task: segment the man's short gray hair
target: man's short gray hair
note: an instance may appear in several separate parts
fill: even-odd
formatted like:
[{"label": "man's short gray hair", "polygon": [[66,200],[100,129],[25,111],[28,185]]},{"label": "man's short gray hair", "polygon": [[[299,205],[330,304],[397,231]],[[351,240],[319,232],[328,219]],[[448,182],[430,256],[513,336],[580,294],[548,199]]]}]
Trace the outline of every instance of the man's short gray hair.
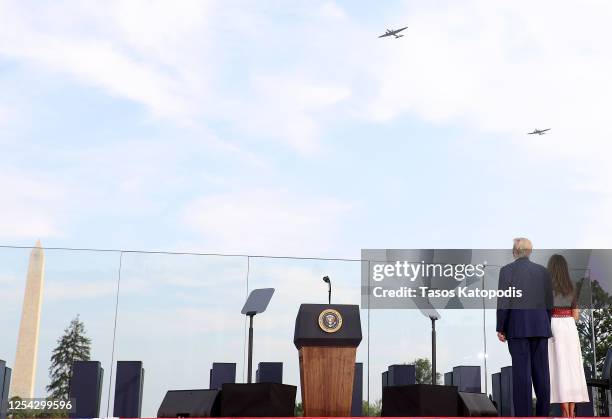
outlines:
[{"label": "man's short gray hair", "polygon": [[515,258],[528,257],[531,255],[533,247],[531,241],[526,238],[521,237],[513,239],[513,255]]}]

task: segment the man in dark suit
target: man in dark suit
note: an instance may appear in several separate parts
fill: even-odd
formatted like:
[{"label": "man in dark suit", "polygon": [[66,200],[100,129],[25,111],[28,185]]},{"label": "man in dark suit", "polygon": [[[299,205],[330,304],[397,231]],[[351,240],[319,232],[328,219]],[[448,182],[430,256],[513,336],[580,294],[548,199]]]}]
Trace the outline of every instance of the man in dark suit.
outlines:
[{"label": "man in dark suit", "polygon": [[548,338],[552,336],[550,324],[553,300],[551,279],[547,269],[528,260],[532,250],[532,244],[527,238],[514,239],[513,254],[516,260],[500,269],[498,290],[505,290],[513,287],[523,293],[521,297],[498,299],[497,322],[497,332],[500,342],[507,342],[512,360],[513,394],[515,416],[532,416],[532,383],[537,397],[536,416],[548,416],[550,407],[550,386],[548,352]]}]

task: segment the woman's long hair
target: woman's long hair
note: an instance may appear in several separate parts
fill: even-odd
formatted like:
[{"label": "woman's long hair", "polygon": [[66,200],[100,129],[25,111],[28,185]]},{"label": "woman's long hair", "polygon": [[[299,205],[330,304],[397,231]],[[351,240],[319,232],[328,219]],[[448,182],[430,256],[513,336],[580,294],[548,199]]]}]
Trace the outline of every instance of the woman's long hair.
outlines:
[{"label": "woman's long hair", "polygon": [[574,291],[574,287],[571,281],[567,261],[562,255],[555,254],[550,257],[547,268],[551,276],[553,288],[554,291],[564,296],[568,295]]}]

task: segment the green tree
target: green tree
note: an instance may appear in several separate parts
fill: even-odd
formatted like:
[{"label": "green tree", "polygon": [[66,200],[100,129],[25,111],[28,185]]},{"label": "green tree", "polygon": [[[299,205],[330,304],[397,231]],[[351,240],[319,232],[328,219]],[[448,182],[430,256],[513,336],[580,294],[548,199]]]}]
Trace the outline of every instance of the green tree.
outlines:
[{"label": "green tree", "polygon": [[[594,376],[601,374],[606,356],[607,350],[612,347],[612,311],[610,307],[612,304],[612,296],[605,292],[597,280],[591,280],[589,285],[589,280],[583,279],[578,283],[577,290],[581,311],[580,317],[577,323],[585,368],[587,375]],[[600,400],[606,400],[606,393],[599,388],[598,392]],[[593,366],[593,355],[594,351],[597,359],[597,364]],[[593,333],[595,337],[595,345],[593,345]]]},{"label": "green tree", "polygon": [[365,399],[363,402],[363,415],[365,416],[374,417],[381,416],[382,406],[382,400],[380,399],[375,401],[376,402],[368,403]]},{"label": "green tree", "polygon": [[587,280],[582,280],[578,285],[577,290],[580,300],[581,306],[585,308],[589,308],[591,297],[593,310],[586,309],[582,309],[580,318],[577,323],[585,366],[589,372],[593,372],[593,348],[592,335],[593,329],[595,336],[595,351],[597,362],[595,369],[596,373],[601,373],[608,348],[612,348],[612,311],[610,308],[612,304],[612,296],[605,292],[596,280],[590,281],[590,297],[588,289],[583,289],[583,286],[588,286]]},{"label": "green tree", "polygon": [[[415,367],[416,371],[416,380],[417,384],[431,384],[432,372],[432,366],[430,360],[426,358],[417,358],[414,362]],[[441,374],[436,371],[436,385],[440,382],[441,378]]]},{"label": "green tree", "polygon": [[[10,417],[13,418],[37,418],[40,413],[40,412],[34,410],[28,409],[18,409],[16,410],[10,411]],[[10,402],[19,402],[23,399],[19,396],[15,396],[9,399]],[[9,407],[10,409],[10,404]]]},{"label": "green tree", "polygon": [[303,416],[303,406],[302,402],[299,402],[295,405],[294,414],[296,417],[300,417]]},{"label": "green tree", "polygon": [[70,390],[69,386],[72,373],[72,366],[75,361],[85,361],[90,360],[90,350],[91,340],[86,335],[84,324],[80,320],[78,314],[70,323],[70,325],[64,330],[64,334],[57,340],[58,346],[52,351],[51,364],[49,371],[51,382],[46,388],[52,399],[68,399]]},{"label": "green tree", "polygon": [[[54,418],[66,418],[70,415],[68,411],[51,410],[52,411],[46,410],[20,409],[10,410],[9,411],[8,419],[16,419],[47,418],[45,419]],[[18,396],[13,396],[9,401],[14,403],[24,400]]]},{"label": "green tree", "polygon": [[[374,402],[370,403],[363,399],[362,410],[363,408],[363,415],[373,417],[377,416],[381,416],[382,406],[382,400],[380,399]],[[294,412],[296,417],[300,417],[303,416],[303,407],[302,402],[298,402],[295,406]]]}]

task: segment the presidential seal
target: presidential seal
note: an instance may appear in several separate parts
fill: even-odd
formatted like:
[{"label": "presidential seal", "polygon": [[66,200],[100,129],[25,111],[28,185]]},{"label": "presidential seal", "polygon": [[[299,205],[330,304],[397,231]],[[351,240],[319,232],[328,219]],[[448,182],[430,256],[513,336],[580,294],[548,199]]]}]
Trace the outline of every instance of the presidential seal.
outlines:
[{"label": "presidential seal", "polygon": [[319,325],[321,329],[325,332],[330,333],[334,333],[338,331],[342,326],[343,321],[341,314],[337,310],[331,309],[324,309],[320,314],[318,320]]}]

